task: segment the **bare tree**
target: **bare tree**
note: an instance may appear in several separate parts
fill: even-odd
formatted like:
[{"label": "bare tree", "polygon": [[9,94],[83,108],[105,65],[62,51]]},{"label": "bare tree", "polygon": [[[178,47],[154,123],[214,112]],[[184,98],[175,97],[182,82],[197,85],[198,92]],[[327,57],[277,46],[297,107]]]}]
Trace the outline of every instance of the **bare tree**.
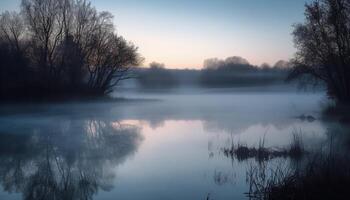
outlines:
[{"label": "bare tree", "polygon": [[305,22],[296,25],[293,33],[294,37],[294,42],[298,51],[293,61],[294,67],[289,77],[291,79],[308,76],[308,80],[320,81],[326,83],[329,96],[341,102],[346,103],[350,102],[350,0],[323,0],[316,1],[306,5],[305,16]]},{"label": "bare tree", "polygon": [[63,0],[22,0],[22,12],[27,23],[29,32],[31,36],[33,49],[32,52],[33,53],[32,58],[35,59],[36,64],[40,69],[43,74],[43,78],[49,82],[53,79],[49,75],[56,75],[55,67],[54,63],[55,59],[57,46],[63,41],[64,35],[64,29],[63,22],[60,9],[60,2]]},{"label": "bare tree", "polygon": [[[96,92],[101,92],[108,93],[112,91],[113,87],[117,85],[119,81],[124,80],[130,78],[128,74],[131,67],[136,65],[141,61],[137,53],[137,48],[133,44],[129,43],[123,38],[114,34],[110,34],[106,39],[105,43],[102,43],[102,46],[98,46],[95,56],[95,61],[89,68],[90,76],[89,83],[91,87],[95,89]],[[101,45],[101,43],[96,43],[96,45]]]},{"label": "bare tree", "polygon": [[[99,12],[86,0],[22,0],[21,9],[21,14],[5,12],[1,15],[0,22],[0,44],[6,44],[1,46],[4,57],[11,53],[9,49],[22,53],[29,61],[28,65],[34,73],[31,77],[33,82],[38,84],[34,87],[44,89],[51,93],[70,91],[103,94],[111,92],[114,86],[122,80],[129,78],[128,72],[131,67],[139,64],[142,60],[137,52],[137,48],[132,43],[128,42],[122,37],[116,34],[112,14],[108,12]],[[12,65],[15,59],[11,59]]]},{"label": "bare tree", "polygon": [[22,41],[25,36],[25,26],[22,19],[21,15],[15,12],[11,12],[6,11],[1,15],[0,22],[0,36],[2,40],[2,41],[6,41],[17,51],[22,51],[20,42]]}]

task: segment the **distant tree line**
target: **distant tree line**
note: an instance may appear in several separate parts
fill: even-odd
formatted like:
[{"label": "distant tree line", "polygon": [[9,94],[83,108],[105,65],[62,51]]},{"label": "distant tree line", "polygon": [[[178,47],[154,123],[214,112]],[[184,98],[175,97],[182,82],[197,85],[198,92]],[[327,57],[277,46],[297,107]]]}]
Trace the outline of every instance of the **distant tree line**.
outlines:
[{"label": "distant tree line", "polygon": [[287,61],[279,61],[272,67],[267,64],[260,66],[251,65],[246,59],[239,57],[230,57],[223,60],[215,58],[213,59],[208,59],[204,61],[204,69],[201,71],[200,82],[202,85],[212,87],[222,87],[245,86],[249,86],[266,85],[279,83],[283,83],[287,76],[290,65]]},{"label": "distant tree line", "polygon": [[350,104],[350,0],[319,0],[306,4],[305,15],[305,21],[296,25],[293,32],[294,38],[294,42],[298,50],[293,62],[293,70],[288,79],[294,79],[298,78],[305,81],[315,83],[324,83],[327,87],[328,95],[341,103]]},{"label": "distant tree line", "polygon": [[137,68],[134,70],[137,80],[138,85],[143,88],[171,88],[184,86],[209,87],[229,87],[252,86],[279,84],[284,84],[289,72],[291,66],[289,62],[281,60],[279,61],[273,66],[266,64],[259,66],[250,65],[249,62],[243,58],[239,57],[229,57],[228,59],[222,60],[216,58],[204,60],[204,68],[199,70],[191,69],[167,69],[163,63],[152,62],[148,68]]},{"label": "distant tree line", "polygon": [[140,64],[141,59],[134,45],[115,33],[112,15],[108,12],[98,12],[88,1],[82,0],[21,0],[21,12],[5,12],[1,14],[0,21],[0,94],[1,98],[14,97],[70,95],[103,95],[111,92],[120,81],[129,78],[128,72],[131,67]]},{"label": "distant tree line", "polygon": [[171,70],[165,69],[165,65],[162,63],[153,62],[149,64],[149,68],[147,69],[139,69],[137,74],[138,81],[140,86],[144,88],[171,88],[177,86],[178,86],[179,82],[178,78],[176,76]]}]

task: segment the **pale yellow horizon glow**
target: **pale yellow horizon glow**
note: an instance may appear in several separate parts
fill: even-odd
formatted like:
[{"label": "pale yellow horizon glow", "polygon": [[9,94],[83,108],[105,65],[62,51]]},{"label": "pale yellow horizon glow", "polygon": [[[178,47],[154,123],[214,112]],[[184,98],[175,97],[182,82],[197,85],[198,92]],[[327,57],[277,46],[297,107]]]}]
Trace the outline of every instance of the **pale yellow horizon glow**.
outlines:
[{"label": "pale yellow horizon glow", "polygon": [[[198,69],[202,68],[204,60],[210,58],[224,59],[233,56],[239,56],[248,60],[251,64],[259,66],[263,63],[274,64],[279,60],[288,60],[292,58],[295,50],[291,33],[293,31],[292,24],[302,22],[304,17],[304,4],[311,0],[295,0],[291,1],[271,0],[257,1],[237,0],[153,0],[142,1],[136,0],[90,0],[92,5],[99,11],[107,11],[113,14],[116,27],[116,32],[139,47],[139,53],[145,58],[143,66],[147,66],[153,61],[165,64],[166,68],[181,68]],[[20,0],[1,0],[0,5],[0,11],[9,10],[19,10]]]},{"label": "pale yellow horizon glow", "polygon": [[[293,44],[292,31],[292,24],[303,20],[304,5],[305,0],[298,0],[298,2],[289,2],[272,1],[271,5],[273,9],[260,2],[250,3],[240,0],[236,4],[231,1],[219,1],[216,3],[209,1],[205,2],[206,7],[201,10],[189,9],[189,5],[197,9],[193,2],[181,1],[181,3],[169,2],[160,3],[157,10],[148,4],[144,4],[140,7],[138,2],[123,8],[123,4],[111,3],[109,7],[96,3],[99,10],[109,10],[115,17],[115,21],[117,32],[138,46],[140,54],[145,58],[143,66],[147,67],[152,62],[164,63],[167,68],[190,69],[201,69],[205,59],[212,58],[224,59],[228,57],[239,56],[248,60],[251,64],[260,66],[261,64],[266,63],[273,65],[278,61],[291,59],[296,51]],[[179,11],[169,10],[170,4],[183,9]],[[292,12],[286,12],[292,9],[295,10]],[[228,6],[233,6],[231,11]],[[132,6],[132,12],[129,10]],[[256,11],[251,13],[252,9]],[[211,13],[214,8],[215,12]]]},{"label": "pale yellow horizon glow", "polygon": [[[264,63],[267,63],[271,65],[275,64],[279,60],[288,60],[293,57],[294,49],[289,51],[282,47],[278,48],[280,46],[273,46],[277,39],[271,38],[259,43],[263,46],[254,45],[254,40],[239,40],[240,37],[233,37],[227,41],[223,39],[211,40],[207,38],[194,37],[164,38],[160,35],[154,36],[148,36],[128,33],[129,38],[133,43],[139,47],[139,51],[145,59],[142,66],[144,67],[148,67],[149,63],[153,62],[165,63],[166,68],[185,69],[202,69],[204,60],[210,58],[215,58],[224,59],[233,56],[239,56],[248,60],[251,64],[259,66]],[[286,43],[286,46],[292,46],[292,41]],[[201,41],[207,41],[204,43]]]}]

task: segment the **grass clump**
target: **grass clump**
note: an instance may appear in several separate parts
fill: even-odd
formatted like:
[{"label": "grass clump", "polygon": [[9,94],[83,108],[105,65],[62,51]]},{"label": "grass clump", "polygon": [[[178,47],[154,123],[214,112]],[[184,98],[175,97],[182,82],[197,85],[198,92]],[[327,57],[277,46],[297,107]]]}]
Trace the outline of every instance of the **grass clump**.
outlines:
[{"label": "grass clump", "polygon": [[339,199],[348,199],[350,194],[349,190],[350,184],[350,160],[344,157],[330,156],[314,155],[307,159],[303,168],[297,168],[293,170],[287,167],[285,168],[280,165],[273,168],[268,168],[266,163],[255,166],[251,166],[247,171],[247,181],[249,185],[249,192],[245,194],[251,199],[260,200],[306,200]]},{"label": "grass clump", "polygon": [[238,161],[242,161],[247,160],[251,158],[255,158],[259,162],[261,162],[280,157],[298,159],[302,158],[307,152],[304,147],[301,132],[294,131],[291,143],[288,147],[282,148],[269,148],[265,147],[265,137],[259,141],[258,147],[249,147],[245,144],[239,143],[235,145],[234,143],[228,148],[223,148],[223,152],[225,156],[237,159]]}]

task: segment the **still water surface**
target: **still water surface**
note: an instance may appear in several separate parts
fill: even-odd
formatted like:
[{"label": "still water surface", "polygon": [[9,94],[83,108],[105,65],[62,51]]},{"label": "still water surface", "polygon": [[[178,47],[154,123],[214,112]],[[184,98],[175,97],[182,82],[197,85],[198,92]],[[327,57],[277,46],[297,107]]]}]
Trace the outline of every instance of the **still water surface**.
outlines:
[{"label": "still water surface", "polygon": [[[206,199],[209,193],[211,199],[245,199],[244,193],[248,191],[246,180],[246,169],[254,160],[240,162],[225,157],[221,149],[237,142],[256,147],[261,139],[265,137],[265,147],[283,147],[290,144],[293,131],[301,131],[304,143],[307,148],[314,148],[326,140],[330,125],[320,120],[320,104],[325,100],[324,95],[317,93],[283,92],[274,91],[268,92],[243,92],[204,90],[195,92],[182,92],[166,93],[152,92],[144,93],[124,91],[114,95],[124,99],[119,101],[94,101],[88,102],[11,105],[2,106],[0,118],[0,199],[65,199],[155,199]],[[304,114],[314,116],[316,120],[303,120],[297,117]]]}]

